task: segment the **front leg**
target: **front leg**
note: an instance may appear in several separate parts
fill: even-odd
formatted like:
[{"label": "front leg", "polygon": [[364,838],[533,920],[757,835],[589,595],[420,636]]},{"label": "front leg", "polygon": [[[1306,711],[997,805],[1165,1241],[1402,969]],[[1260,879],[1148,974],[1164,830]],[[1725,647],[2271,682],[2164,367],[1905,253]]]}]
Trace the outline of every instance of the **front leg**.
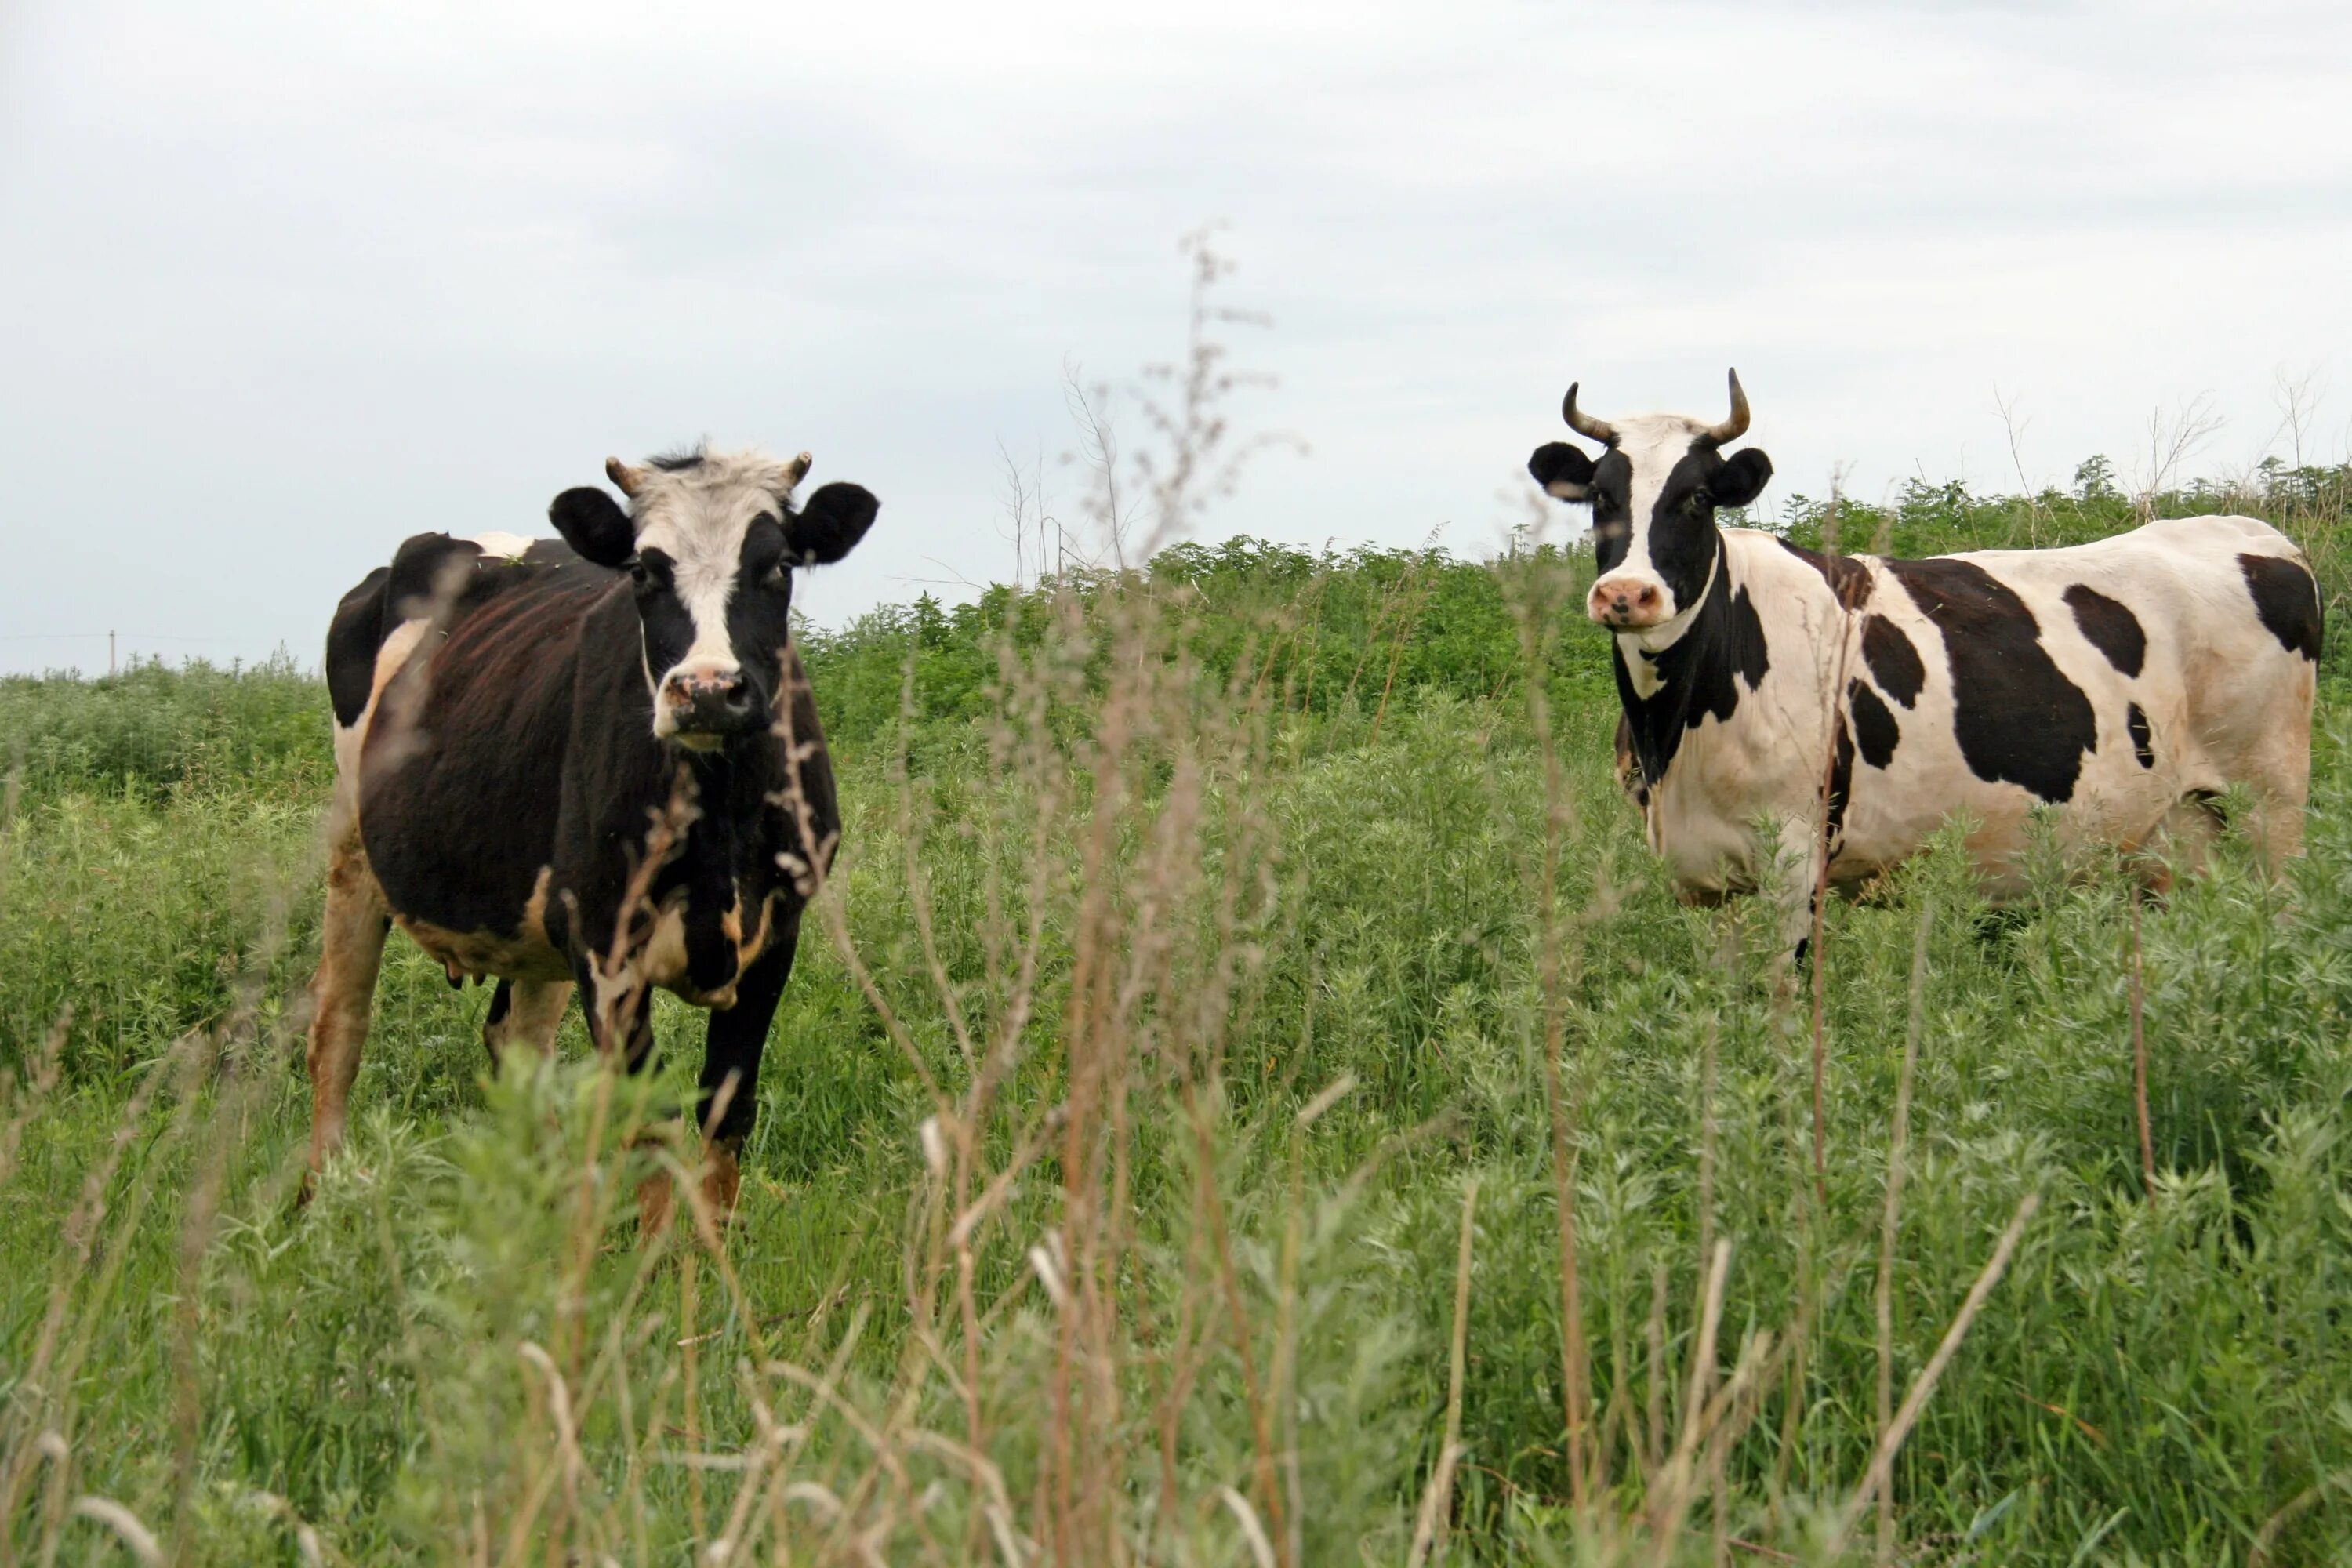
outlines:
[{"label": "front leg", "polygon": [[757,1118],[759,1072],[769,1029],[794,962],[801,915],[798,910],[780,920],[771,945],[739,980],[734,1006],[710,1012],[696,1117],[707,1142],[703,1189],[706,1200],[722,1219],[732,1211],[740,1184],[740,1154]]},{"label": "front leg", "polygon": [[1824,846],[1817,823],[1798,815],[1763,826],[1759,857],[1762,868],[1760,889],[1774,911],[1779,952],[1801,965],[1808,955],[1822,878]]},{"label": "front leg", "polygon": [[591,1042],[599,1056],[609,1058],[618,1049],[626,1069],[635,1074],[650,1061],[654,1041],[652,987],[644,981],[636,963],[625,962],[610,973],[592,952],[574,963],[576,984]]}]

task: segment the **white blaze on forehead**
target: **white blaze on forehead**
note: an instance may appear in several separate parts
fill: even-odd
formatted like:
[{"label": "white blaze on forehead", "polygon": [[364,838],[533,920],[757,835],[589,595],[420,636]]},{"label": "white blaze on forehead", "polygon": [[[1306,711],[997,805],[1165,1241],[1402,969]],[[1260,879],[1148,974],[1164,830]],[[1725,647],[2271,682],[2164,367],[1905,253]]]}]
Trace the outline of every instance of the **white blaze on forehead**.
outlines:
[{"label": "white blaze on forehead", "polygon": [[[661,551],[672,563],[673,585],[693,621],[694,641],[678,666],[732,671],[738,667],[727,629],[727,610],[735,584],[743,541],[753,522],[762,515],[781,517],[785,500],[805,465],[803,461],[782,462],[755,450],[706,454],[697,462],[669,469],[649,465],[631,502],[638,549]],[[669,672],[650,672],[657,685]]]},{"label": "white blaze on forehead", "polygon": [[[1647,415],[1612,421],[1619,436],[1614,448],[1627,459],[1631,468],[1628,511],[1629,538],[1626,556],[1609,575],[1633,574],[1656,584],[1672,604],[1673,592],[1657,571],[1651,555],[1651,528],[1658,500],[1675,467],[1687,456],[1706,427],[1698,421],[1675,415]],[[1672,612],[1678,613],[1685,607],[1674,603]]]}]

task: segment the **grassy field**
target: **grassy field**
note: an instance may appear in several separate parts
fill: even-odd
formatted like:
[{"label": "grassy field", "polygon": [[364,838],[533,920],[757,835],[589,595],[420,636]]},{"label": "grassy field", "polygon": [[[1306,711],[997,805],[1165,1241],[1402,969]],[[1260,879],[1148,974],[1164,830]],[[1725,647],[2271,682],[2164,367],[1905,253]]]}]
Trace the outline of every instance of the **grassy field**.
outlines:
[{"label": "grassy field", "polygon": [[[1606,645],[1572,612],[1585,556],[1531,545],[1493,563],[1399,552],[1319,558],[1242,541],[1162,552],[1147,570],[891,611],[803,641],[843,776],[848,837],[772,1037],[739,1215],[726,1235],[636,1236],[634,1182],[683,1152],[668,1123],[699,1056],[688,1013],[664,1004],[664,1065],[642,1082],[597,1071],[575,1016],[558,1063],[489,1072],[478,1036],[485,1003],[394,939],[347,1150],[306,1212],[291,1205],[309,1118],[299,1035],[320,903],[318,823],[331,772],[323,689],[294,667],[0,681],[0,760],[11,772],[0,865],[0,1561],[638,1563],[2319,1563],[2352,1560],[2352,664],[2326,661],[2307,858],[2275,889],[2231,842],[2210,875],[2136,912],[2114,868],[2045,866],[2023,905],[1986,910],[1950,843],[1827,921],[1817,1149],[1811,982],[1774,955],[1760,910],[1678,908],[1612,781]],[[1775,526],[1906,552],[2097,537],[2135,521],[2094,469],[2077,491],[2003,500],[1918,486],[1888,512],[1792,501]],[[2342,626],[2346,473],[2270,474],[2252,493],[2165,495],[2160,510],[2260,509],[2307,542]],[[2146,1040],[2152,1186],[2135,1112],[2134,1031]]]}]

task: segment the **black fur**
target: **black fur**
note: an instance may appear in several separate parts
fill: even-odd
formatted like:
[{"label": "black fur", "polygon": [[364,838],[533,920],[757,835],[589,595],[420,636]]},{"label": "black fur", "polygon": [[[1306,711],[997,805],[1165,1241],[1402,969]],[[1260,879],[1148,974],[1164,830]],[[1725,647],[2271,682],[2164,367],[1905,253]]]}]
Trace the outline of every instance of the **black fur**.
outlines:
[{"label": "black fur", "polygon": [[1851,557],[1828,555],[1795,544],[1785,538],[1777,538],[1782,547],[1814,569],[1830,587],[1843,606],[1850,611],[1860,607],[1868,601],[1873,586],[1873,580],[1866,567]]},{"label": "black fur", "polygon": [[1657,655],[1636,653],[1649,661],[1663,684],[1647,700],[1637,696],[1628,671],[1625,650],[1612,639],[1612,661],[1633,752],[1646,784],[1654,788],[1664,776],[1684,732],[1710,717],[1727,722],[1739,706],[1741,682],[1751,693],[1761,684],[1769,664],[1762,624],[1745,585],[1733,593],[1727,569],[1719,569],[1687,632]]},{"label": "black fur", "polygon": [[1915,646],[1902,628],[1883,616],[1872,615],[1865,618],[1862,638],[1862,649],[1865,663],[1879,688],[1907,710],[1914,707],[1926,680],[1925,666]]},{"label": "black fur", "polygon": [[1759,448],[1743,449],[1724,461],[1708,475],[1708,488],[1717,507],[1746,507],[1760,494],[1774,472],[1769,456]]},{"label": "black fur", "polygon": [[[685,621],[656,550],[636,560],[626,516],[604,491],[585,488],[559,497],[550,512],[568,540],[612,554],[617,519],[635,575],[554,544],[534,544],[519,563],[490,559],[443,535],[419,536],[344,601],[330,646],[331,688],[364,704],[374,659],[368,602],[380,626],[423,607],[439,616],[445,631],[387,686],[360,769],[361,825],[369,863],[394,911],[446,931],[499,939],[524,954],[501,979],[575,979],[596,1034],[608,1023],[593,1006],[598,964],[643,941],[661,910],[675,912],[685,938],[685,990],[706,998],[733,991],[733,1007],[712,1012],[703,1073],[705,1111],[734,1079],[716,1135],[740,1143],[756,1114],[759,1054],[792,962],[803,900],[801,875],[828,860],[840,817],[817,712],[788,640],[793,518],[763,517],[746,532],[728,612],[730,641],[753,689],[761,724],[707,752],[656,741],[646,671]],[[837,559],[870,527],[877,504],[862,488],[830,484],[811,498],[807,538],[820,559]],[[650,846],[649,822],[676,801],[689,816],[633,906],[630,884]],[[599,1041],[639,1063],[652,1049],[650,997],[625,998],[625,1039]],[[730,920],[748,938],[767,919],[769,940],[742,973]],[[789,705],[789,731],[807,752],[795,765],[765,716]],[[545,949],[530,942],[526,916],[543,874]],[[512,1005],[504,984],[491,1002],[494,1019]]]},{"label": "black fur", "polygon": [[2310,573],[2296,561],[2268,555],[2243,552],[2238,560],[2261,622],[2284,647],[2315,663],[2323,649],[2323,617],[2315,582]]},{"label": "black fur", "polygon": [[1568,443],[1553,442],[1538,448],[1528,461],[1528,473],[1546,492],[1562,500],[1573,501],[1586,500],[1586,490],[1592,479],[1594,466],[1589,456],[1580,448]]},{"label": "black fur", "polygon": [[860,541],[877,515],[878,502],[871,493],[857,485],[835,482],[820,487],[783,523],[785,542],[800,564],[824,564],[839,561]]},{"label": "black fur", "polygon": [[2152,768],[2155,762],[2153,745],[2152,728],[2145,712],[2135,701],[2127,706],[2126,729],[2133,742],[2135,758],[2144,769]]},{"label": "black fur", "polygon": [[1844,718],[1841,716],[1838,724],[1826,805],[1826,842],[1832,857],[1836,851],[1851,797],[1853,771],[1855,751],[1853,737]]},{"label": "black fur", "polygon": [[[1771,473],[1769,459],[1759,448],[1745,449],[1727,463],[1710,443],[1696,441],[1669,472],[1648,520],[1630,517],[1632,464],[1622,453],[1612,448],[1593,463],[1586,497],[1591,503],[1596,566],[1605,575],[1625,561],[1637,521],[1645,531],[1650,562],[1674,597],[1677,613],[1691,606],[1706,589],[1707,573],[1722,545],[1714,513],[1720,505],[1743,505],[1760,490]],[[1546,447],[1530,460],[1531,474],[1540,462],[1555,468],[1561,460]]]},{"label": "black fur", "polygon": [[383,589],[391,574],[389,567],[377,567],[342,598],[331,623],[325,656],[325,671],[336,722],[346,729],[359,720],[372,693],[375,656],[385,635]]},{"label": "black fur", "polygon": [[[488,595],[461,595],[447,611],[446,635],[391,680],[367,738],[360,786],[361,820],[369,860],[394,910],[455,931],[516,933],[541,866],[553,859],[553,825],[544,804],[557,799],[574,722],[572,700],[582,617],[614,590],[614,575],[572,557],[564,567],[511,569],[476,574],[490,580]],[[431,534],[406,542],[394,558],[395,582],[413,555],[446,558]],[[561,967],[534,978],[568,978]]]},{"label": "black fur", "polygon": [[2032,614],[2016,594],[1972,562],[1943,558],[1884,563],[1943,635],[1954,688],[1956,736],[1963,757],[1979,779],[2015,783],[2051,803],[2069,800],[2079,777],[2082,757],[2096,748],[2096,727],[2090,700],[2051,659]]},{"label": "black fur", "polygon": [[2085,584],[2070,585],[2063,595],[2084,637],[2093,644],[2122,675],[2137,679],[2144,665],[2147,645],[2146,632],[2130,608]]},{"label": "black fur", "polygon": [[549,506],[549,518],[563,539],[582,558],[608,569],[618,569],[635,551],[635,528],[628,515],[607,491],[593,486],[571,489],[560,493]]},{"label": "black fur", "polygon": [[1864,762],[1882,770],[1889,766],[1899,742],[1901,730],[1893,713],[1867,684],[1856,679],[1849,682],[1848,700],[1855,735]]},{"label": "black fur", "polygon": [[1634,747],[1631,721],[1621,706],[1619,723],[1613,740],[1614,767],[1620,784],[1631,796],[1637,808],[1646,808],[1650,794],[1650,786],[1643,773]]}]

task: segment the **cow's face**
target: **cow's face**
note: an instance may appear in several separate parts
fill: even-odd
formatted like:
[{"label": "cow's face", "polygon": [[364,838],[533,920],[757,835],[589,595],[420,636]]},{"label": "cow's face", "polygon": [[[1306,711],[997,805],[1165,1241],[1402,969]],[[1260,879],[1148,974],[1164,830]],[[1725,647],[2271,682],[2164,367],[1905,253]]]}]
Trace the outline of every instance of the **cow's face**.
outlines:
[{"label": "cow's face", "polygon": [[1606,447],[1597,461],[1569,443],[1551,443],[1534,453],[1528,469],[1549,493],[1561,500],[1591,503],[1598,576],[1588,596],[1587,612],[1595,622],[1623,632],[1649,632],[1675,626],[1701,602],[1711,582],[1720,544],[1714,514],[1719,506],[1745,506],[1761,491],[1773,470],[1761,449],[1747,448],[1726,458],[1719,448],[1746,432],[1748,406],[1735,372],[1730,378],[1733,416],[1715,426],[1680,416],[1641,416],[1608,423],[1578,412],[1572,385],[1562,406],[1570,426]]},{"label": "cow's face", "polygon": [[838,482],[820,487],[795,510],[790,498],[810,465],[807,454],[782,463],[757,452],[695,452],[636,468],[609,459],[606,473],[631,500],[626,512],[601,488],[565,490],[550,507],[551,519],[572,548],[592,563],[628,572],[640,620],[641,661],[651,697],[655,736],[697,750],[717,750],[734,738],[764,732],[772,721],[789,626],[793,568],[838,561],[861,539],[879,510],[876,499],[861,487]]}]

